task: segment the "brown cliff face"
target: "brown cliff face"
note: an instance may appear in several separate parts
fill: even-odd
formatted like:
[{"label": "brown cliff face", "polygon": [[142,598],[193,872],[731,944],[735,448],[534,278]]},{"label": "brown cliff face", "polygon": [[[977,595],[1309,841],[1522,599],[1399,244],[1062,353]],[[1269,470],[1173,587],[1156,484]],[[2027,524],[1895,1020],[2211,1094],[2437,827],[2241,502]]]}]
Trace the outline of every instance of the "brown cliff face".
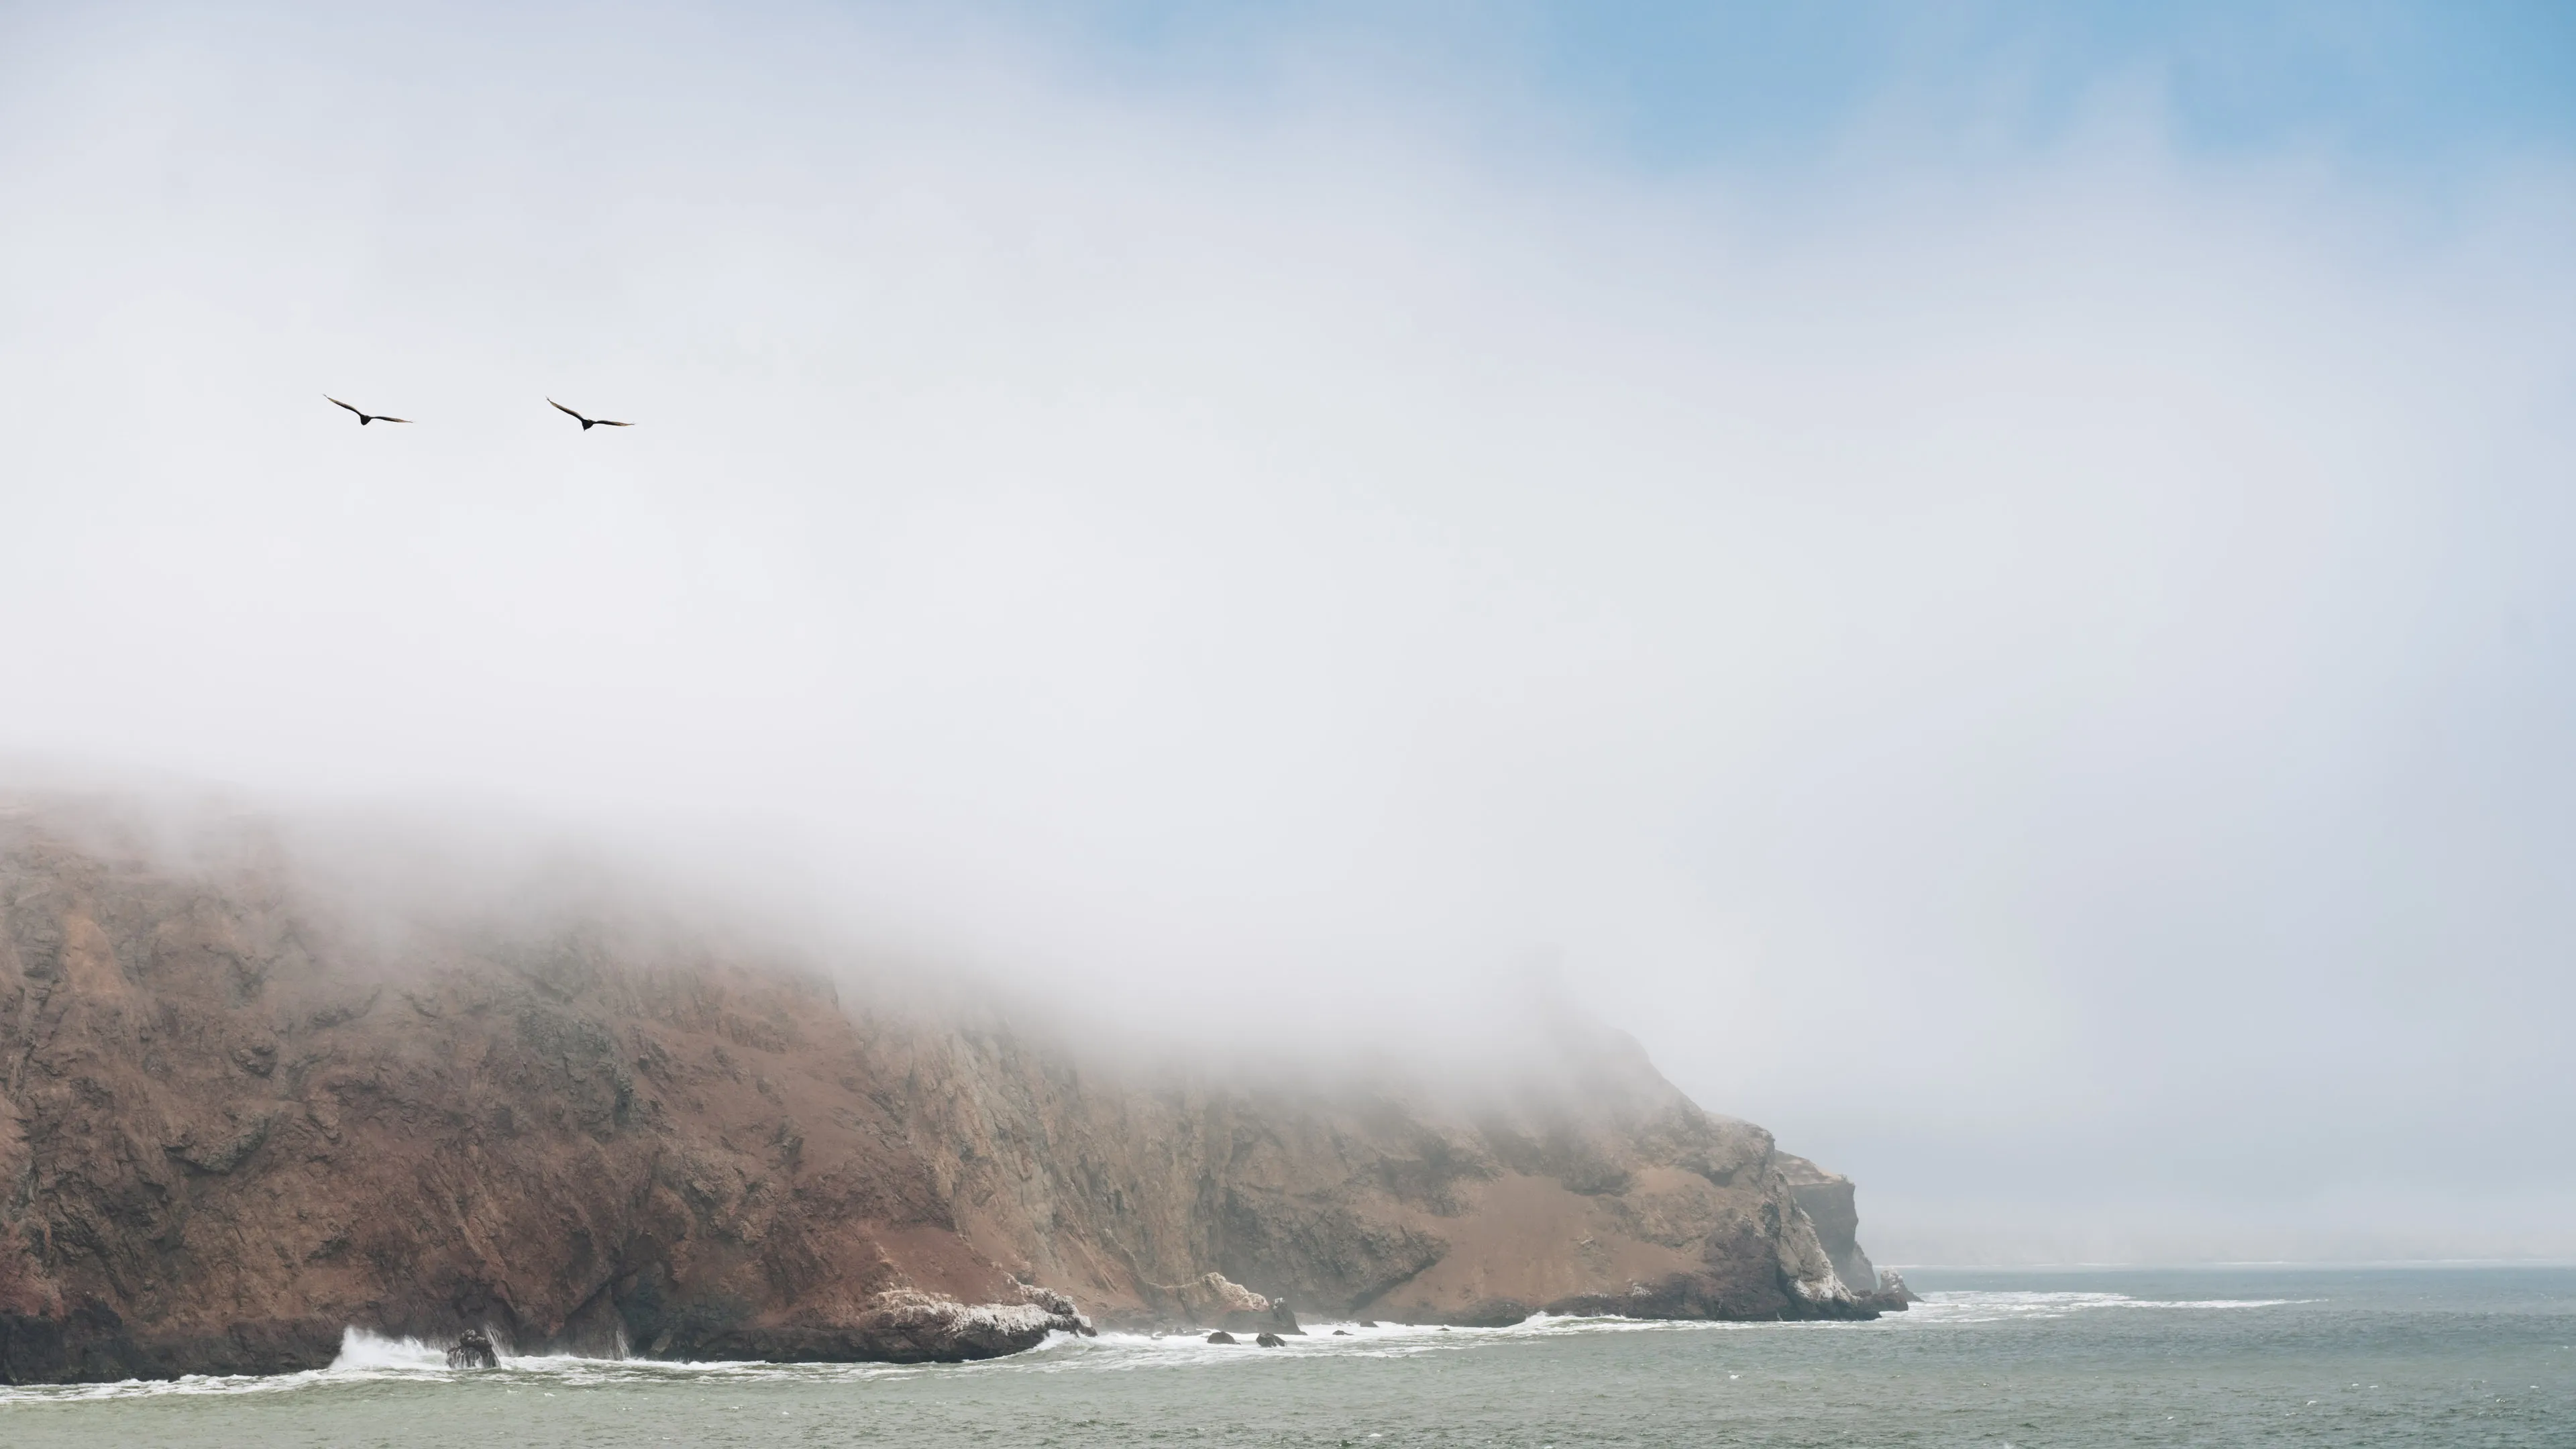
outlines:
[{"label": "brown cliff face", "polygon": [[0,816],[0,1382],[291,1370],[328,1364],[347,1326],[433,1338],[488,1324],[510,1345],[699,1358],[924,1360],[987,1357],[1100,1321],[1293,1330],[1293,1312],[1461,1323],[1509,1321],[1537,1308],[1698,1317],[1858,1317],[1763,1131],[1691,1106],[1622,1037],[1570,1037],[1563,1080],[1507,1104],[1448,1109],[1385,1088],[1267,1089],[1103,1071],[1028,1038],[846,1004],[821,980],[718,950],[702,936],[596,914],[501,927],[465,918],[388,920],[325,903],[273,845],[182,869],[21,810]]}]

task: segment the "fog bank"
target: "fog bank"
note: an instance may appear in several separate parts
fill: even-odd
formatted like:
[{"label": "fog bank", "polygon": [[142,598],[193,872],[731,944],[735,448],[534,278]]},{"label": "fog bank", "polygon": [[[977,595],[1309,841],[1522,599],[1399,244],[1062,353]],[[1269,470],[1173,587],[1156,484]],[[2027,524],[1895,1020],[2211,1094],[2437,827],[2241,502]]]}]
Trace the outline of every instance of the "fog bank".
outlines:
[{"label": "fog bank", "polygon": [[[1810,174],[1618,166],[1540,98],[1457,67],[1307,57],[1253,91],[1118,88],[1052,30],[785,8],[370,18],[258,9],[217,19],[147,8],[0,20],[0,617],[9,621],[0,746],[24,771],[205,781],[290,808],[487,815],[603,842],[874,943],[1178,1034],[1219,1022],[1320,1039],[1384,1019],[1445,1020],[1536,972],[1639,1038],[1680,1086],[1864,1184],[1862,1237],[1890,1261],[1979,1261],[2043,1233],[2073,1256],[2576,1253],[2576,1102],[2559,1025],[2575,1010],[2568,462],[2576,398],[2576,172],[2547,149],[2502,156],[2430,197],[2282,148],[2214,160],[2171,145],[2152,103],[2108,87],[2062,136],[2025,146],[1877,117]],[[322,392],[418,422],[357,427]],[[546,397],[639,426],[580,431]]]}]

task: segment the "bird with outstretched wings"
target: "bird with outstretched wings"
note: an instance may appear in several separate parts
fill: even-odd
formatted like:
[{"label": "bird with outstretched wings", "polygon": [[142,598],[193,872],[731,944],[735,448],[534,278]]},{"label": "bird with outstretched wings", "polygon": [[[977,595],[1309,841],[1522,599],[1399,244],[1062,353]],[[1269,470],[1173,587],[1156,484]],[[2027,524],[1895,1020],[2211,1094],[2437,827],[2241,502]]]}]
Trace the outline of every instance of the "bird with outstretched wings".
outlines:
[{"label": "bird with outstretched wings", "polygon": [[362,426],[377,421],[408,424],[412,420],[386,415],[373,415],[338,399],[325,395],[327,400],[355,414]]},{"label": "bird with outstretched wings", "polygon": [[633,423],[588,417],[548,397],[547,400],[552,406],[577,420],[585,431],[595,426],[630,427]]}]

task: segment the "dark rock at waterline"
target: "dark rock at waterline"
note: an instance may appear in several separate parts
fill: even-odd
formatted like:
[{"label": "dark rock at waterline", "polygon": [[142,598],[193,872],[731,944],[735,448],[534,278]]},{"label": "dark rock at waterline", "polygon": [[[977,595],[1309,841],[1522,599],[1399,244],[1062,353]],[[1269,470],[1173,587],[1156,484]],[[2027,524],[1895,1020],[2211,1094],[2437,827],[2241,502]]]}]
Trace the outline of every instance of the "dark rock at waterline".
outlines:
[{"label": "dark rock at waterline", "polygon": [[[261,1375],[290,1373],[326,1367],[336,1358],[343,1336],[343,1324],[319,1319],[292,1319],[233,1324],[220,1333],[140,1333],[105,1303],[92,1299],[55,1312],[25,1313],[0,1300],[0,1384],[108,1382],[130,1379],[174,1379],[186,1374]],[[0,1275],[0,1291],[10,1286]]]},{"label": "dark rock at waterline", "polygon": [[1277,1333],[1263,1332],[1257,1336],[1255,1342],[1257,1346],[1268,1348],[1284,1347],[1284,1340]]},{"label": "dark rock at waterline", "polygon": [[492,1369],[500,1366],[492,1340],[483,1331],[469,1329],[445,1352],[447,1366],[452,1369]]},{"label": "dark rock at waterline", "polygon": [[1375,1329],[1380,1326],[1375,1320],[1361,1320],[1357,1326],[1364,1329]]},{"label": "dark rock at waterline", "polygon": [[[1023,1351],[1043,1341],[1050,1332],[1089,1334],[1092,1328],[1078,1316],[1054,1312],[1044,1301],[1022,1305],[968,1304],[914,1290],[894,1289],[872,1296],[860,1310],[836,1322],[784,1324],[713,1323],[710,1315],[683,1313],[647,1345],[650,1357],[690,1360],[749,1360],[771,1362],[874,1362],[913,1363],[981,1361]],[[1036,1290],[1037,1297],[1062,1297]]]},{"label": "dark rock at waterline", "polygon": [[1231,1334],[1223,1330],[1217,1330],[1209,1333],[1204,1341],[1211,1344],[1219,1344],[1232,1345],[1238,1342]]},{"label": "dark rock at waterline", "polygon": [[1348,1330],[1338,1329],[1332,1330],[1332,1336],[1352,1336]]}]

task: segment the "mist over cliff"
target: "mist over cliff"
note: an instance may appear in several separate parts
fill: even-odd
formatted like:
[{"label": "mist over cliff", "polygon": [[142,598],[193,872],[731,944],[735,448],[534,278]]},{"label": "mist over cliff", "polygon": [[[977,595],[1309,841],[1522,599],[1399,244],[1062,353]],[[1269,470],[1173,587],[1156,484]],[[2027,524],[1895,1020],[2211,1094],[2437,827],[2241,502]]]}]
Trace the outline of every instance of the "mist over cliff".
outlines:
[{"label": "mist over cliff", "polygon": [[[438,15],[150,5],[0,10],[1,774],[208,783],[287,813],[562,842],[748,911],[791,946],[836,940],[892,983],[974,981],[1073,1029],[1308,1056],[1379,1034],[1478,1063],[1534,980],[1637,1038],[1693,1101],[1760,1121],[1869,1191],[1878,1252],[1897,1261],[2576,1253],[2576,1136],[2558,1021],[2576,1012],[2570,581],[2571,162],[2547,134],[2383,166],[2306,132],[2213,146],[2182,122],[2190,45],[2039,95],[2014,56],[1946,48],[1950,20],[1906,25],[1897,84],[1767,150],[1632,154],[1619,101],[1568,94],[1529,13],[1202,10],[1164,25],[938,6],[451,7]],[[324,392],[418,421],[358,427]],[[638,424],[584,432],[548,396]]]},{"label": "mist over cliff", "polygon": [[476,1328],[519,1350],[713,1359],[924,1361],[987,1358],[1097,1326],[1299,1334],[1305,1319],[1508,1325],[1539,1311],[1653,1318],[1857,1318],[1900,1307],[1854,1241],[1851,1186],[1672,1089],[1631,1039],[1571,1012],[1483,1042],[1508,1070],[1463,1070],[1437,1050],[1298,1071],[1246,1021],[1208,1020],[1195,1042],[1089,1039],[961,993],[944,1000],[836,968],[847,952],[711,927],[712,915],[611,876],[523,860],[431,874],[441,842],[419,841],[389,883],[336,832],[293,831],[238,811],[178,817],[123,801],[0,803],[0,1383],[301,1370],[329,1364],[348,1329],[444,1340]]}]

